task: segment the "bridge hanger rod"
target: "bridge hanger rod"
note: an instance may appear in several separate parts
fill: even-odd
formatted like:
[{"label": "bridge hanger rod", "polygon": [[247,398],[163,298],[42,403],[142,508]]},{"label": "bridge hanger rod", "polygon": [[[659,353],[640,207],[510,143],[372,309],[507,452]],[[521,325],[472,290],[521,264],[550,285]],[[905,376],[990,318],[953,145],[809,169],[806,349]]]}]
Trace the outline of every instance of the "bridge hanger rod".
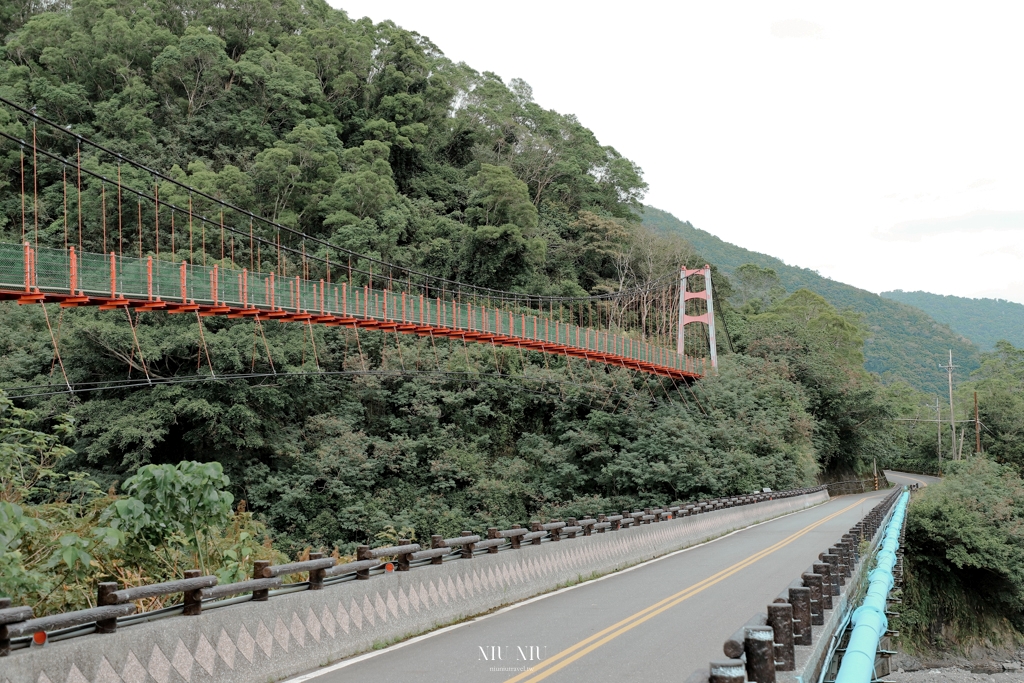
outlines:
[{"label": "bridge hanger rod", "polygon": [[[228,224],[223,224],[167,201],[161,201],[161,206],[173,212],[189,216],[200,222],[215,228],[224,230],[238,236],[301,258],[330,266],[330,260],[272,241],[266,238],[253,235]],[[65,158],[41,148],[37,148],[40,155],[63,165],[69,166],[87,176],[109,183],[115,184],[124,192],[150,202],[157,201],[154,196],[126,185],[118,183],[113,179],[84,167],[76,162]],[[644,288],[588,297],[589,300],[612,301],[628,296],[635,291],[651,291],[656,282]],[[354,267],[344,269],[371,278],[375,273]],[[19,139],[0,130],[0,136],[16,144],[26,144]],[[510,298],[514,300],[529,302],[538,298],[530,295],[518,295]],[[548,298],[544,301],[583,301],[583,298]],[[389,280],[401,282],[401,279],[393,277]],[[430,286],[416,283],[417,287]],[[335,262],[336,266],[341,267],[340,262]]]},{"label": "bridge hanger rod", "polygon": [[[465,289],[486,293],[481,296],[490,296],[503,299],[535,299],[543,302],[594,300],[603,300],[636,292],[651,291],[647,288],[636,288],[611,295],[600,295],[584,297],[566,297],[524,294],[463,283],[428,274],[358,253],[260,216],[180,182],[72,131],[1,96],[0,102],[12,107],[32,118],[43,123],[61,134],[72,136],[78,141],[99,150],[143,171],[225,208],[241,214],[246,217],[329,249],[391,269],[409,273],[418,277],[440,282],[452,289]],[[24,146],[25,142],[4,134],[4,136]],[[672,279],[672,275],[662,279]],[[320,263],[326,260],[317,259]]]}]

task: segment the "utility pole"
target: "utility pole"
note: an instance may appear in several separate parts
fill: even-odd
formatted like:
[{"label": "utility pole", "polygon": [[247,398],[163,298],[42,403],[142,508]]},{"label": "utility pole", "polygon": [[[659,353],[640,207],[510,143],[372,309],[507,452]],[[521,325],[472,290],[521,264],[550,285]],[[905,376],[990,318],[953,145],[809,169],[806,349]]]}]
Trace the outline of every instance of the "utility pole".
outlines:
[{"label": "utility pole", "polygon": [[953,396],[953,386],[952,377],[954,368],[951,349],[949,351],[949,363],[945,368],[948,374],[949,397],[950,407],[951,441],[952,452],[951,459],[958,460],[957,454],[956,433],[956,429]]},{"label": "utility pole", "polygon": [[941,433],[942,427],[941,410],[938,395],[936,401],[937,418],[936,422],[937,426],[937,446],[938,468],[938,473],[941,477],[941,462],[942,442]]},{"label": "utility pole", "polygon": [[974,393],[975,425],[976,439],[976,454],[981,454],[980,427],[978,401],[977,390]]}]

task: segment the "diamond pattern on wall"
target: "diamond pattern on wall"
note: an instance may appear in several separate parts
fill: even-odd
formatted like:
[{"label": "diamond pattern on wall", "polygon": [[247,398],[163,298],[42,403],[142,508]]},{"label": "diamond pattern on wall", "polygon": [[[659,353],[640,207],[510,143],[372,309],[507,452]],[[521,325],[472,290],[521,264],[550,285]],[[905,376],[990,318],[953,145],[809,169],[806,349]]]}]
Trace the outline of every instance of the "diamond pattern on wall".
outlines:
[{"label": "diamond pattern on wall", "polygon": [[227,665],[229,669],[233,670],[236,649],[230,638],[224,629],[221,629],[217,644],[216,651],[218,655]]},{"label": "diamond pattern on wall", "polygon": [[349,632],[349,613],[345,609],[342,603],[339,601],[336,614],[338,624],[347,635]]},{"label": "diamond pattern on wall", "polygon": [[[121,683],[122,679],[118,675],[105,656],[103,656],[98,667],[94,683]],[[71,675],[69,674],[68,680],[71,680]]]},{"label": "diamond pattern on wall", "polygon": [[195,660],[208,674],[213,675],[216,659],[216,652],[203,633],[201,634],[198,642],[195,648],[194,655]]},{"label": "diamond pattern on wall", "polygon": [[371,604],[367,595],[364,595],[363,600],[362,610],[364,618],[368,621],[371,626],[375,626],[375,622],[372,603]]},{"label": "diamond pattern on wall", "polygon": [[291,635],[287,627],[279,616],[276,620],[273,635],[274,640],[287,652],[289,651],[289,646]]},{"label": "diamond pattern on wall", "polygon": [[387,622],[387,608],[379,592],[375,592],[375,601],[374,606],[377,614],[384,624]]},{"label": "diamond pattern on wall", "polygon": [[321,637],[322,625],[311,608],[309,608],[307,612],[305,623],[305,627],[309,634],[313,637],[316,642],[321,642]]},{"label": "diamond pattern on wall", "polygon": [[456,598],[456,586],[452,579],[450,575],[447,578],[447,582],[446,586],[449,597],[453,602]]},{"label": "diamond pattern on wall", "polygon": [[154,645],[147,668],[151,676],[159,683],[168,683],[170,677],[171,663],[157,645]]},{"label": "diamond pattern on wall", "polygon": [[[270,656],[273,646],[273,635],[263,622],[264,621],[260,620],[257,629],[256,637],[255,639],[257,643],[267,656]],[[281,623],[279,619],[277,623]]]},{"label": "diamond pattern on wall", "polygon": [[399,606],[403,611],[405,615],[409,616],[409,606],[410,608],[409,600],[405,593],[403,588],[400,587],[397,601]]},{"label": "diamond pattern on wall", "polygon": [[329,609],[325,606],[322,611],[321,618],[320,620],[325,630],[333,640],[336,636],[336,622]]},{"label": "diamond pattern on wall", "polygon": [[171,663],[185,681],[190,681],[192,667],[195,660],[192,655],[185,646],[181,639],[178,639],[175,651]]},{"label": "diamond pattern on wall", "polygon": [[362,612],[357,604],[354,599],[350,602],[350,607],[349,611],[354,624],[357,628],[362,629]]},{"label": "diamond pattern on wall", "polygon": [[390,589],[389,589],[387,593],[387,597],[386,604],[388,611],[390,611],[392,617],[398,617],[398,602]]},{"label": "diamond pattern on wall", "polygon": [[[253,663],[255,641],[245,626],[241,624],[236,641],[236,646],[239,651],[246,659],[249,663]],[[259,625],[262,626],[262,621]]]},{"label": "diamond pattern on wall", "polygon": [[[429,609],[431,605],[429,599],[433,599],[434,606],[438,605],[436,591],[432,594],[427,591],[423,583],[421,581],[419,592],[420,601],[426,609]],[[431,588],[433,591],[433,585],[431,582]]]},{"label": "diamond pattern on wall", "polygon": [[79,670],[75,664],[72,664],[70,671],[66,680],[66,683],[89,683],[85,677]]},{"label": "diamond pattern on wall", "polygon": [[418,613],[420,610],[420,599],[416,587],[410,587],[408,599],[412,606],[414,610]]},{"label": "diamond pattern on wall", "polygon": [[51,679],[44,673],[46,672],[41,672],[37,680],[37,683],[52,683]]},{"label": "diamond pattern on wall", "polygon": [[299,645],[301,647],[305,647],[305,640],[306,630],[301,620],[296,613],[293,612],[290,624],[289,625],[289,633]]},{"label": "diamond pattern on wall", "polygon": [[121,679],[126,683],[144,683],[147,677],[146,670],[133,652],[129,651],[129,653],[121,673]]}]

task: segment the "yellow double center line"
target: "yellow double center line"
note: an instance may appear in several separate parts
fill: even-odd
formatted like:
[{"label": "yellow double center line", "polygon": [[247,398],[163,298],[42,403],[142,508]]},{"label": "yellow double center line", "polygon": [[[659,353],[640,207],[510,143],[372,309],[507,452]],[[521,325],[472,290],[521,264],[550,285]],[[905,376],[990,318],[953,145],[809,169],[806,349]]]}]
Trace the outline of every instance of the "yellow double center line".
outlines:
[{"label": "yellow double center line", "polygon": [[538,664],[531,669],[507,680],[506,683],[516,683],[523,681],[530,683],[542,680],[571,664],[599,647],[659,614],[671,608],[788,545],[818,527],[863,503],[863,499],[858,501],[807,526],[784,539],[719,572],[632,615],[575,644]]}]

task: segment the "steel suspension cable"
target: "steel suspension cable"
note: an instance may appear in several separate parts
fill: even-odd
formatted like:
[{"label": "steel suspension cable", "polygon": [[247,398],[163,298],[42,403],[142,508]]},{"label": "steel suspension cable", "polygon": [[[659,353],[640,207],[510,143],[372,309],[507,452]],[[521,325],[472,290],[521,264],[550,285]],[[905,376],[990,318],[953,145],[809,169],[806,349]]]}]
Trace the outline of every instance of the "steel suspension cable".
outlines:
[{"label": "steel suspension cable", "polygon": [[[376,258],[361,254],[270,220],[178,181],[74,132],[70,131],[56,123],[29,110],[6,98],[0,96],[0,102],[8,105],[28,116],[48,126],[59,134],[72,136],[76,139],[79,152],[79,168],[81,160],[81,147],[83,143],[160,179],[190,193],[194,193],[218,205],[266,225],[273,227],[280,236],[281,230],[304,240],[308,240],[320,246],[338,251],[368,262],[402,270],[425,280],[429,280],[486,293],[505,299],[519,297],[540,301],[574,301],[582,299],[604,299],[613,298],[634,291],[630,290],[613,294],[582,297],[573,297],[538,295],[530,295],[467,284],[415,270],[404,266],[397,266]],[[666,276],[658,280],[667,280],[674,276]],[[16,141],[13,136],[2,135]],[[325,262],[318,257],[317,261]]]}]

